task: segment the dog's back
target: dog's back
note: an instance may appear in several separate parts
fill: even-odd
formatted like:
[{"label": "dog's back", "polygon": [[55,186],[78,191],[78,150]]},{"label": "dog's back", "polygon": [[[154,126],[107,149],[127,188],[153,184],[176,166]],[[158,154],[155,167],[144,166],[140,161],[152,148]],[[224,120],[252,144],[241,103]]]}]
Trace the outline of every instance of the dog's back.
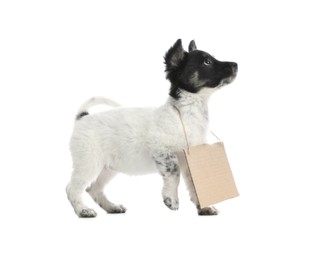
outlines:
[{"label": "dog's back", "polygon": [[75,122],[74,130],[71,140],[71,150],[74,161],[77,161],[79,156],[81,162],[95,160],[96,156],[100,162],[105,165],[116,171],[132,174],[144,173],[150,171],[155,171],[155,167],[150,155],[151,151],[148,148],[147,140],[148,132],[151,128],[154,116],[154,109],[148,108],[117,108],[109,111],[93,114],[86,116]]}]

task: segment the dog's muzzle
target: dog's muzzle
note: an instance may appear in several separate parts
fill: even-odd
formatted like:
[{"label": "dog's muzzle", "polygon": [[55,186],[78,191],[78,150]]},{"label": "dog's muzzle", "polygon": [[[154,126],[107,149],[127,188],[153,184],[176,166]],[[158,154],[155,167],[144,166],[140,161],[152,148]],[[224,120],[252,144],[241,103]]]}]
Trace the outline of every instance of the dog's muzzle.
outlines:
[{"label": "dog's muzzle", "polygon": [[234,62],[229,63],[231,64],[232,71],[235,76],[236,77],[238,69],[238,64]]},{"label": "dog's muzzle", "polygon": [[222,86],[229,84],[233,82],[237,75],[238,69],[238,64],[234,62],[230,62],[229,64],[231,68],[231,72],[232,71],[230,76],[222,80],[221,84],[219,85]]}]

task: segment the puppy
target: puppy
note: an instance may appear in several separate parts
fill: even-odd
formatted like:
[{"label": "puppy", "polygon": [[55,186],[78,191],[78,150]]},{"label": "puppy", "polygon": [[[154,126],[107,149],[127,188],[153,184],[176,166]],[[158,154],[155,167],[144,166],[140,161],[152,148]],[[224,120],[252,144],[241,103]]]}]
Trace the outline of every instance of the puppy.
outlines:
[{"label": "puppy", "polygon": [[[184,51],[180,38],[165,54],[166,77],[171,83],[169,97],[163,106],[156,108],[121,108],[116,102],[103,98],[93,98],[87,101],[80,109],[77,115],[70,144],[70,148],[73,160],[73,170],[71,179],[66,189],[69,200],[76,214],[80,217],[93,217],[97,215],[95,211],[84,204],[82,198],[83,193],[87,191],[98,205],[109,213],[125,213],[126,207],[112,203],[106,196],[103,189],[118,172],[134,175],[146,173],[159,172],[163,179],[162,195],[164,204],[172,210],[177,210],[179,206],[178,189],[180,174],[180,169],[184,159],[182,151],[187,147],[186,142],[178,111],[180,111],[190,146],[205,144],[208,127],[208,99],[219,88],[230,83],[235,79],[237,72],[237,64],[233,62],[221,62],[205,52],[197,50],[194,40],[189,43],[189,52]],[[201,208],[199,204],[188,172],[184,170],[182,173],[192,200],[200,215],[217,215],[217,210],[213,207]],[[98,104],[103,104],[114,107],[111,111],[89,114],[89,108]]]}]

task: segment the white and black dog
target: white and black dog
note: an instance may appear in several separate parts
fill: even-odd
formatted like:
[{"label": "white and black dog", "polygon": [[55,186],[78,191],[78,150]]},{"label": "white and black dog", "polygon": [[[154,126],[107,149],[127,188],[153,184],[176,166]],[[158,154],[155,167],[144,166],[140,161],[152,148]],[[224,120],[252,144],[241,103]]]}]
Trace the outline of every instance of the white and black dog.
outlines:
[{"label": "white and black dog", "polygon": [[[98,205],[109,213],[124,213],[127,209],[121,205],[113,204],[105,195],[103,189],[118,172],[134,175],[144,173],[159,172],[163,179],[162,195],[164,204],[172,210],[177,210],[179,206],[178,193],[181,166],[183,162],[183,150],[187,146],[177,108],[180,112],[186,129],[189,145],[193,146],[206,143],[208,127],[208,100],[211,94],[221,87],[232,82],[237,75],[237,64],[233,62],[222,62],[217,60],[209,54],[196,48],[195,42],[191,41],[189,45],[189,52],[184,51],[180,38],[165,54],[166,78],[170,80],[171,86],[168,99],[165,104],[157,108],[121,108],[116,102],[103,98],[93,98],[84,103],[77,115],[70,144],[73,161],[73,171],[70,183],[66,189],[68,198],[76,213],[80,217],[96,217],[96,212],[85,205],[82,200],[83,193],[87,191]],[[217,210],[213,207],[201,208],[198,203],[188,171],[183,171],[182,174],[190,193],[191,199],[195,204],[200,215],[217,215]],[[105,104],[116,108],[104,112],[89,115],[88,109],[96,104]]]}]

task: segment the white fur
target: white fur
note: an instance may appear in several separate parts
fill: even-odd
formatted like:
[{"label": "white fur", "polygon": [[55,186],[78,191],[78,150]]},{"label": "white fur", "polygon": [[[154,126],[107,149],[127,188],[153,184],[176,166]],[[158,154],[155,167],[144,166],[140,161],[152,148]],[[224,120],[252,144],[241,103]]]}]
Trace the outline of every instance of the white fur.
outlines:
[{"label": "white fur", "polygon": [[[82,117],[80,120],[76,120],[70,144],[70,148],[73,160],[73,172],[71,180],[67,188],[68,197],[77,214],[82,217],[92,217],[96,215],[95,211],[86,207],[82,201],[81,195],[86,189],[92,197],[102,208],[111,213],[125,212],[125,208],[120,205],[116,205],[109,201],[103,193],[104,185],[118,172],[134,175],[160,171],[164,179],[163,196],[165,204],[172,209],[178,209],[178,200],[177,189],[179,182],[179,175],[176,169],[171,175],[158,166],[160,158],[166,158],[170,155],[176,154],[179,160],[178,164],[182,164],[182,152],[186,147],[185,138],[179,115],[174,105],[180,110],[189,140],[191,146],[202,144],[206,142],[206,134],[208,126],[208,110],[207,106],[208,98],[216,89],[205,88],[196,94],[182,91],[180,100],[176,100],[170,97],[165,104],[158,108],[128,108],[118,107],[117,103],[107,99],[99,98],[90,99],[80,108],[79,112],[86,111],[92,106],[98,104],[106,104],[116,107],[111,110]],[[188,174],[184,174],[194,204],[198,205]],[[161,161],[161,164],[174,162],[170,161]]]},{"label": "white fur", "polygon": [[105,105],[113,107],[119,107],[120,105],[116,102],[112,100],[106,98],[100,97],[93,97],[85,102],[80,108],[78,112],[79,115],[81,112],[85,112],[89,110],[89,108],[90,108],[97,105]]}]

